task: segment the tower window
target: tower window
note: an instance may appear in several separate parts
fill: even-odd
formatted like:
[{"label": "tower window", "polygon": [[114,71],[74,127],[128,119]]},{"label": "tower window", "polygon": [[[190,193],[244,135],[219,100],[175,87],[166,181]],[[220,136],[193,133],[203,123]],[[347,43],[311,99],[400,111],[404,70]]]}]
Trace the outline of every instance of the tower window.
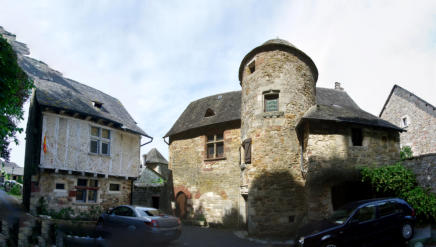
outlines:
[{"label": "tower window", "polygon": [[224,156],[224,144],[223,133],[219,133],[221,134],[212,135],[208,135],[207,137],[206,148],[206,153],[207,159],[219,158],[223,158]]},{"label": "tower window", "polygon": [[356,128],[352,128],[352,145],[355,146],[362,146],[363,140],[363,138],[362,129]]},{"label": "tower window", "polygon": [[409,120],[407,116],[405,116],[401,118],[401,126],[404,128],[409,126]]},{"label": "tower window", "polygon": [[264,110],[265,112],[269,112],[278,111],[278,104],[279,94],[277,93],[269,93],[264,95]]},{"label": "tower window", "polygon": [[248,64],[248,66],[250,73],[254,73],[255,71],[255,60],[252,61],[252,62]]}]

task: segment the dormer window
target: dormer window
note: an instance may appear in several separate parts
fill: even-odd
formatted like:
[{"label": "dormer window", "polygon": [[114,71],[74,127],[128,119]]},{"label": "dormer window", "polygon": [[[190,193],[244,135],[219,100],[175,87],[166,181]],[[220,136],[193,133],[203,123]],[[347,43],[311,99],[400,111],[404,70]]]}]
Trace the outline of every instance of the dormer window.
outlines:
[{"label": "dormer window", "polygon": [[94,107],[100,109],[102,108],[103,103],[95,101],[92,101]]},{"label": "dormer window", "polygon": [[214,111],[211,109],[209,108],[206,110],[205,117],[210,117],[215,115]]}]

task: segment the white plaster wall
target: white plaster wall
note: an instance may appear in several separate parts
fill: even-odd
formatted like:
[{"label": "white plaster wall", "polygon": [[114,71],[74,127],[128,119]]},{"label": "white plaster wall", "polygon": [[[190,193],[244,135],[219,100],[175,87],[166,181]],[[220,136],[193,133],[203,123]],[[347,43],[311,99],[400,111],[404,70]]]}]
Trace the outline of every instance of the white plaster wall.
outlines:
[{"label": "white plaster wall", "polygon": [[[43,126],[41,144],[41,154],[40,167],[66,170],[79,171],[119,176],[138,177],[140,161],[140,135],[138,135],[101,125],[88,121],[51,113],[43,112]],[[105,128],[111,130],[111,139],[110,156],[92,154],[89,152],[90,148],[90,126]],[[47,152],[43,151],[44,136],[46,138]]]}]

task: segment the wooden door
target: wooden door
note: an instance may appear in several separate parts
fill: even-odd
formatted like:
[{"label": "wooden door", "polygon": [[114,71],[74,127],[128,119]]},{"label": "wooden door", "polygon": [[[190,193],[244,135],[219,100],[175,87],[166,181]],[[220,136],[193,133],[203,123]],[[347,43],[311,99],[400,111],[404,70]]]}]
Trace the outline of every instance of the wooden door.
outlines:
[{"label": "wooden door", "polygon": [[185,194],[186,193],[180,192],[177,194],[176,201],[176,216],[177,216],[182,219],[183,219],[186,217],[187,199],[187,198]]}]

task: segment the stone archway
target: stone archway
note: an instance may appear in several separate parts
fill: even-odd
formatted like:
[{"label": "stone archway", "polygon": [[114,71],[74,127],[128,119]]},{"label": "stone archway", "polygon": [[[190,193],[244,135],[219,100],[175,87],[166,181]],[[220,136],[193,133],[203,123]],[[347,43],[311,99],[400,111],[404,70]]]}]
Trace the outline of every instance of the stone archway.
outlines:
[{"label": "stone archway", "polygon": [[179,192],[176,197],[176,216],[182,219],[185,219],[187,214],[187,197],[185,193],[183,192]]}]

